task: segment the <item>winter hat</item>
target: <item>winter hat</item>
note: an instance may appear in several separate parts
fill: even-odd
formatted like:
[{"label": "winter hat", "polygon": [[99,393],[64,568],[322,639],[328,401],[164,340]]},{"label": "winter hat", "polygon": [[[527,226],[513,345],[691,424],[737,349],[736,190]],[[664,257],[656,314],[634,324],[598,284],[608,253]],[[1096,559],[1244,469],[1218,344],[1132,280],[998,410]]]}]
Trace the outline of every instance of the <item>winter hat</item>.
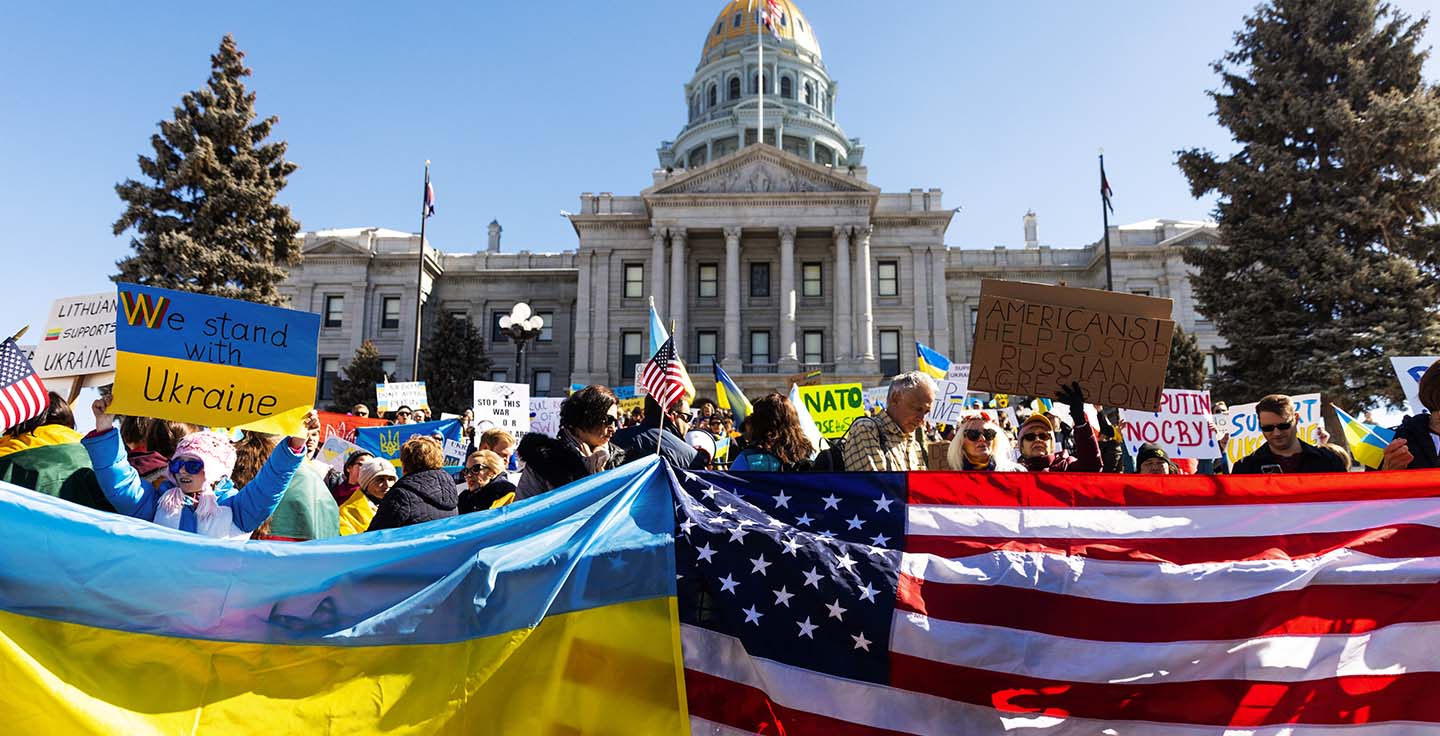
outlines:
[{"label": "winter hat", "polygon": [[1023,422],[1018,433],[1023,436],[1026,428],[1032,425],[1040,425],[1048,432],[1055,432],[1054,426],[1048,418],[1042,412],[1034,412]]},{"label": "winter hat", "polygon": [[1136,457],[1136,466],[1138,467],[1148,460],[1158,458],[1170,462],[1167,453],[1160,447],[1153,443],[1145,443],[1140,447]]},{"label": "winter hat", "polygon": [[[203,462],[207,485],[211,486],[232,474],[236,460],[236,451],[228,438],[218,432],[203,431],[190,434],[181,439],[177,444],[172,458],[186,456],[197,458]],[[167,476],[171,482],[176,482],[167,467]]]},{"label": "winter hat", "polygon": [[366,490],[372,480],[378,477],[387,476],[393,479],[399,479],[394,467],[389,461],[374,457],[365,460],[361,466],[358,477],[360,490]]}]

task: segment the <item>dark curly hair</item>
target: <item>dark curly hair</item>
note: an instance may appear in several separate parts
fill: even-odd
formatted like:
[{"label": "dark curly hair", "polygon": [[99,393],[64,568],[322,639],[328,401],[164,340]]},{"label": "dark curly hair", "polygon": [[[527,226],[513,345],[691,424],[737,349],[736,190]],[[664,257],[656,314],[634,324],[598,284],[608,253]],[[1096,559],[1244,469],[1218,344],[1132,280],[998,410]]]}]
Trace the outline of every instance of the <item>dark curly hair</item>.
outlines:
[{"label": "dark curly hair", "polygon": [[749,437],[749,445],[773,454],[785,465],[792,465],[808,458],[813,454],[814,447],[801,429],[797,412],[786,397],[779,393],[771,393],[755,401],[745,422]]},{"label": "dark curly hair", "polygon": [[591,431],[601,426],[611,407],[618,405],[619,401],[615,394],[606,386],[592,385],[574,393],[563,401],[559,413],[559,420],[561,428],[570,428]]}]

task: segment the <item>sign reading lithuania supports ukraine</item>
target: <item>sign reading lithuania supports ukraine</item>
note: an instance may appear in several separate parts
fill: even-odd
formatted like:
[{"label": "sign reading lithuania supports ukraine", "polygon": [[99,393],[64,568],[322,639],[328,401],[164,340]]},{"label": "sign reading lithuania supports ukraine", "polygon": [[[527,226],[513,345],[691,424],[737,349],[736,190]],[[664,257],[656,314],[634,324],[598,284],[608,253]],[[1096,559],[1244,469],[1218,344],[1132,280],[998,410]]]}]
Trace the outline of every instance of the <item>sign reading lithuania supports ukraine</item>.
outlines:
[{"label": "sign reading lithuania supports ukraine", "polygon": [[233,427],[280,434],[298,434],[303,416],[314,402],[319,315],[309,313],[198,294],[119,283],[115,340],[117,351],[112,413],[154,417],[217,427]]},{"label": "sign reading lithuania supports ukraine", "polygon": [[0,514],[8,529],[0,538],[0,561],[32,560],[43,549],[44,564],[0,564],[0,698],[6,733],[521,734],[690,734],[685,708],[674,551],[672,474],[662,460],[648,458],[495,511],[312,543],[230,542],[184,533],[0,483]]}]

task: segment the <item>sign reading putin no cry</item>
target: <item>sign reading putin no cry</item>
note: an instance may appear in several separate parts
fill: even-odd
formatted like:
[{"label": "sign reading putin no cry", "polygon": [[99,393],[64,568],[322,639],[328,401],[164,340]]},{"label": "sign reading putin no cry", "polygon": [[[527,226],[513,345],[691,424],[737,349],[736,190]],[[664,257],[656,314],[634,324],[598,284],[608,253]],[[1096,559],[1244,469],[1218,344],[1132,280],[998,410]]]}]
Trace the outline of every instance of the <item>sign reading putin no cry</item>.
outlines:
[{"label": "sign reading putin no cry", "polygon": [[983,280],[969,378],[970,390],[1055,398],[1061,385],[1079,381],[1089,403],[1155,412],[1160,408],[1173,331],[1170,300],[1128,294],[1018,282]]}]

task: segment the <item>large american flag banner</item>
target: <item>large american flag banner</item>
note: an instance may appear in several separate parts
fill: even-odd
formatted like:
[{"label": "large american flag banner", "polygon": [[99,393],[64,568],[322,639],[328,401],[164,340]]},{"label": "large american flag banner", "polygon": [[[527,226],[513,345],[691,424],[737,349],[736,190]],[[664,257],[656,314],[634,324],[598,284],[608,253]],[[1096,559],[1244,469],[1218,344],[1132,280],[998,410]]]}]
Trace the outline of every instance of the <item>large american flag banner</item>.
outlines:
[{"label": "large american flag banner", "polygon": [[38,416],[47,409],[49,401],[47,390],[18,346],[13,338],[6,338],[0,345],[0,431],[4,431]]},{"label": "large american flag banner", "polygon": [[1156,734],[1164,736],[1227,734],[1326,736],[1440,734],[1440,470],[1357,474],[1200,477],[998,473],[839,474],[835,475],[681,473],[677,505],[677,570],[688,705],[694,734]]}]

